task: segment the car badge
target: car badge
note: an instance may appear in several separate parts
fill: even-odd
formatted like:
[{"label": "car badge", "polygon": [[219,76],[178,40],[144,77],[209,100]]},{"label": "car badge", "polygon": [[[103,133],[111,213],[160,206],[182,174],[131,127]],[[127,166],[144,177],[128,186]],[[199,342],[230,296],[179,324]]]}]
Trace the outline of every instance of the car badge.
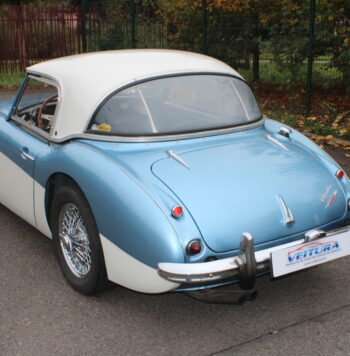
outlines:
[{"label": "car badge", "polygon": [[329,193],[331,189],[331,186],[328,186],[327,185],[326,190],[322,196],[321,197],[321,201],[323,204],[326,200]]},{"label": "car badge", "polygon": [[291,211],[287,206],[282,196],[281,195],[277,196],[279,197],[280,204],[281,204],[284,216],[284,223],[287,225],[293,224],[297,221],[296,220]]},{"label": "car badge", "polygon": [[327,204],[327,208],[331,207],[333,204],[335,200],[337,195],[337,191],[334,191],[329,200]]}]

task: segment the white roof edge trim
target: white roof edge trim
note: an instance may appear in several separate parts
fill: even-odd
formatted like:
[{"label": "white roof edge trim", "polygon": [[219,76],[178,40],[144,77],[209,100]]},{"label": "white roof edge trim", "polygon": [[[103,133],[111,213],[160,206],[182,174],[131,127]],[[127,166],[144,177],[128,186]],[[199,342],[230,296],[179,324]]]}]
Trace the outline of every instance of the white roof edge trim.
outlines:
[{"label": "white roof edge trim", "polygon": [[89,139],[95,141],[104,141],[119,143],[123,142],[138,143],[161,142],[171,141],[175,140],[177,141],[189,139],[208,137],[210,136],[227,135],[239,131],[243,131],[263,126],[266,118],[265,119],[263,116],[252,123],[248,123],[237,126],[229,127],[229,128],[209,130],[194,132],[179,134],[164,135],[154,136],[126,136],[108,135],[88,133],[77,134],[71,135],[61,139],[52,138],[51,141],[55,143],[60,144],[64,143],[64,142],[76,139]]}]

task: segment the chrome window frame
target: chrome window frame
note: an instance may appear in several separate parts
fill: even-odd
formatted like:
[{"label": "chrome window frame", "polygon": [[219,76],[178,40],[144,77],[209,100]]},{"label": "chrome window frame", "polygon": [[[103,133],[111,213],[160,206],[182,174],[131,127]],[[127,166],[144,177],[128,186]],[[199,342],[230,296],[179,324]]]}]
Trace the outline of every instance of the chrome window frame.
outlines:
[{"label": "chrome window frame", "polygon": [[[12,112],[8,119],[13,121],[19,125],[24,131],[30,134],[34,137],[41,140],[46,141],[50,141],[52,136],[52,132],[54,128],[54,123],[58,116],[59,108],[61,100],[61,93],[59,85],[53,80],[48,78],[32,74],[27,73],[24,80],[18,96],[13,106]],[[23,94],[27,86],[27,82],[31,79],[56,87],[58,96],[57,103],[52,125],[49,133],[35,126],[27,124],[24,120],[15,115],[15,112],[23,96]]]}]

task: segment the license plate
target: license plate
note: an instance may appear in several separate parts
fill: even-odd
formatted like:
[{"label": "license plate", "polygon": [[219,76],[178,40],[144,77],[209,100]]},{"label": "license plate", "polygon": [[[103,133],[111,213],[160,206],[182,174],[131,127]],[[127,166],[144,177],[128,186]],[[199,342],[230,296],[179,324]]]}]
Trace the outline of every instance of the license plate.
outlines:
[{"label": "license plate", "polygon": [[350,255],[350,230],[324,238],[282,249],[274,251],[270,254],[271,264],[272,276],[277,277],[301,270],[312,267],[316,265],[328,262],[345,256]]}]

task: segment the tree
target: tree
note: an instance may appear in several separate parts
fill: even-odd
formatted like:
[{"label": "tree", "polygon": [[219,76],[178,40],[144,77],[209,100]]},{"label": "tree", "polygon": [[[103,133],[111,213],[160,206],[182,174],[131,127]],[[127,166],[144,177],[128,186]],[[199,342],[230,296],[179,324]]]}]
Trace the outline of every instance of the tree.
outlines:
[{"label": "tree", "polygon": [[318,13],[316,19],[318,31],[316,33],[319,46],[319,54],[329,53],[332,57],[331,65],[337,68],[343,74],[343,82],[347,87],[350,90],[350,19],[350,0],[335,0],[329,1],[323,0],[319,0],[317,4],[318,6]]}]

